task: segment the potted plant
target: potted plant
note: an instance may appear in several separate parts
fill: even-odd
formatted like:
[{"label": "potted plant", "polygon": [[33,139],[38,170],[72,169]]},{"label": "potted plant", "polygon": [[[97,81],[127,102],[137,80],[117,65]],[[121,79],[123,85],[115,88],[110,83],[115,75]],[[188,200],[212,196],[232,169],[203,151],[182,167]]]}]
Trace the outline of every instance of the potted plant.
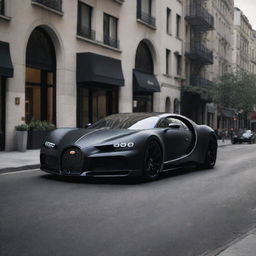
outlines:
[{"label": "potted plant", "polygon": [[55,125],[49,122],[45,121],[36,120],[32,120],[28,125],[28,146],[27,144],[28,149],[40,149],[46,137],[48,132],[54,129],[55,129]]},{"label": "potted plant", "polygon": [[17,143],[17,150],[23,152],[25,152],[27,148],[27,144],[28,130],[28,125],[26,124],[22,124],[20,125],[19,125],[15,127],[16,131]]}]

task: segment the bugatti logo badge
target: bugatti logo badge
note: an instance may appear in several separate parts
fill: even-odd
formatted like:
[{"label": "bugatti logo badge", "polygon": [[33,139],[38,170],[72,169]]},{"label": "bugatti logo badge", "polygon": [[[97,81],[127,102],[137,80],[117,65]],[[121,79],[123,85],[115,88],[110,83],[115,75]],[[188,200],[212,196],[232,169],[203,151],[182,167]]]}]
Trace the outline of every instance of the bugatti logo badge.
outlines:
[{"label": "bugatti logo badge", "polygon": [[75,155],[76,153],[76,151],[72,150],[68,153],[71,155]]}]

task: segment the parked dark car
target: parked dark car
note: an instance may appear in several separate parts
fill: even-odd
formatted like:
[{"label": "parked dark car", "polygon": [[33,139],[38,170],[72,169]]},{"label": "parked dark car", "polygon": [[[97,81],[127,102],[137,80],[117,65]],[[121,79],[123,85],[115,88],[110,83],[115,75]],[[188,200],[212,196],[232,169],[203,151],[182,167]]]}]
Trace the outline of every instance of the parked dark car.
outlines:
[{"label": "parked dark car", "polygon": [[133,176],[142,175],[149,180],[155,180],[161,172],[189,164],[195,164],[203,168],[213,168],[215,164],[217,153],[217,140],[214,131],[208,126],[195,124],[194,122],[183,116],[175,114],[151,113],[126,113],[122,114],[117,114],[106,117],[98,121],[86,129],[82,128],[77,128],[71,129],[65,128],[57,129],[49,133],[43,146],[40,154],[41,170],[54,174],[66,176],[88,176],[101,177],[124,176]]},{"label": "parked dark car", "polygon": [[239,131],[234,133],[231,139],[232,144],[241,143],[245,142],[250,143],[250,144],[255,143],[255,133],[253,131],[249,130],[239,130]]}]

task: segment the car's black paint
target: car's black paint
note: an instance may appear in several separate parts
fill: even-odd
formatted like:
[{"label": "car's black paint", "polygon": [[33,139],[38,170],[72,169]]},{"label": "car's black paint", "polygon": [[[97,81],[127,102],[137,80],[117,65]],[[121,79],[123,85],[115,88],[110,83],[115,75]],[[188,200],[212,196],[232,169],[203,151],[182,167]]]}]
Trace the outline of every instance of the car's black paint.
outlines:
[{"label": "car's black paint", "polygon": [[[165,171],[175,167],[193,163],[199,165],[208,167],[205,164],[209,147],[209,143],[213,144],[215,157],[217,153],[217,140],[214,132],[210,127],[203,125],[198,125],[184,116],[174,114],[148,113],[142,114],[138,117],[145,121],[143,118],[154,117],[154,127],[147,129],[115,129],[103,128],[93,129],[98,126],[96,125],[86,129],[80,129],[76,128],[72,129],[65,128],[57,129],[51,132],[46,139],[47,143],[41,148],[40,156],[41,168],[44,171],[61,175],[76,176],[120,176],[145,175],[145,166],[152,167],[151,174],[153,169],[158,170],[156,175],[152,175],[151,180],[156,179],[160,171]],[[108,117],[108,122],[112,118],[116,118],[128,120],[137,117],[138,113],[119,114]],[[154,153],[151,148],[151,153],[147,153],[148,145],[154,145],[161,150],[162,158],[158,150]],[[181,125],[168,125],[169,120],[173,123],[181,121]],[[160,168],[155,162],[161,160]],[[153,157],[155,154],[159,154],[158,158]],[[168,123],[163,125],[163,121]]]}]

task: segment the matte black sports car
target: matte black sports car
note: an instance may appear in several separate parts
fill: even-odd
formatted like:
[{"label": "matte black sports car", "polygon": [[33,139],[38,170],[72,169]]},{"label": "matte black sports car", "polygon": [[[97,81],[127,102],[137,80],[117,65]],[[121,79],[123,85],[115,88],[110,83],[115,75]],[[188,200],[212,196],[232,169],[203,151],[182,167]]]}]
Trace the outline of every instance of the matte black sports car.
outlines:
[{"label": "matte black sports car", "polygon": [[69,176],[131,176],[142,175],[149,180],[153,180],[157,178],[160,172],[165,171],[185,165],[190,164],[195,164],[203,168],[213,168],[215,164],[217,153],[217,140],[214,131],[208,126],[195,124],[194,122],[183,116],[175,114],[161,113],[126,113],[122,114],[117,114],[106,117],[98,121],[86,129],[80,128],[71,129],[67,128],[56,129],[49,134],[41,149],[40,157],[41,165],[41,170],[55,174]]},{"label": "matte black sports car", "polygon": [[247,142],[250,144],[255,143],[255,133],[250,130],[241,130],[233,134],[231,140],[232,144]]}]

